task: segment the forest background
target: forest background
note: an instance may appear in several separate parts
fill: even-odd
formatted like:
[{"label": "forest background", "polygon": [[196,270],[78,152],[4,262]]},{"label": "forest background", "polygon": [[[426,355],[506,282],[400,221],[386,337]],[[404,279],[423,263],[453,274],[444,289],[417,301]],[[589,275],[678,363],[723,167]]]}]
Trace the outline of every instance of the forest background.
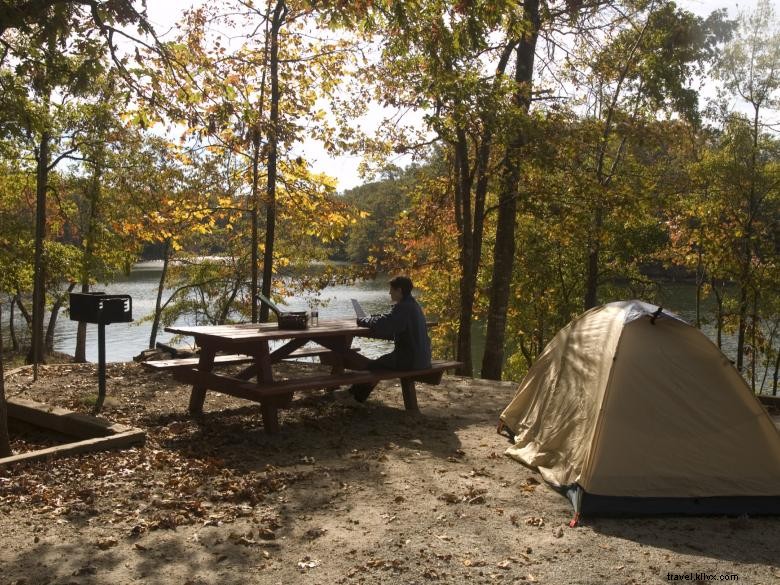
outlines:
[{"label": "forest background", "polygon": [[[161,327],[186,313],[205,323],[268,319],[256,295],[316,294],[332,283],[388,272],[408,272],[440,325],[432,331],[436,353],[463,361],[460,374],[471,375],[473,322],[484,323],[486,343],[479,375],[492,379],[521,377],[553,335],[575,315],[606,301],[627,298],[656,299],[660,278],[684,278],[696,283],[696,326],[712,322],[719,346],[725,331],[737,336],[735,365],[756,392],[758,370],[772,373],[771,391],[776,395],[780,368],[780,145],[775,124],[780,82],[780,29],[771,3],[761,0],[753,11],[731,21],[724,9],[700,17],[667,0],[493,1],[209,1],[184,13],[175,28],[162,35],[149,22],[143,1],[0,1],[0,288],[4,347],[37,363],[45,361],[67,293],[110,282],[144,255],[165,261],[149,346]],[[339,194],[334,173],[314,172],[306,147],[316,142],[331,156],[360,156],[367,183]],[[84,360],[85,326],[76,345],[76,360]]]}]

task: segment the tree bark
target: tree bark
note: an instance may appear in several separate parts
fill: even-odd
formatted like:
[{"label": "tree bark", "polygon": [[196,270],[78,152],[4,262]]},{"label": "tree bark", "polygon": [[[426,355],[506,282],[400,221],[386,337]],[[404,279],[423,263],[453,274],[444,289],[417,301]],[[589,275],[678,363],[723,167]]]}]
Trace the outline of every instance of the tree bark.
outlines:
[{"label": "tree bark", "polygon": [[[2,335],[0,335],[0,457],[6,457],[12,454],[10,446],[10,438],[8,430],[8,414],[4,383],[3,350]],[[0,323],[2,320],[2,307],[0,304]]]},{"label": "tree bark", "polygon": [[718,348],[722,350],[723,312],[723,298],[715,283],[714,278],[712,283],[716,301],[716,343]]},{"label": "tree bark", "polygon": [[[461,276],[459,286],[461,309],[456,347],[456,359],[464,364],[457,369],[458,375],[473,376],[472,335],[472,323],[477,280],[482,258],[482,240],[484,228],[485,208],[489,177],[489,167],[495,124],[494,110],[488,106],[480,115],[484,130],[476,149],[475,172],[471,173],[469,161],[469,150],[466,132],[459,128],[455,152],[456,215],[459,234]],[[496,68],[496,86],[500,83],[516,42],[509,39]],[[474,184],[473,213],[472,208],[471,191]]]},{"label": "tree bark", "polygon": [[34,379],[37,379],[37,364],[44,362],[44,333],[43,328],[45,304],[45,272],[44,243],[46,235],[46,201],[49,167],[49,146],[50,136],[48,131],[44,131],[41,136],[37,152],[36,209],[33,298],[32,317],[32,337],[31,350],[27,360],[36,366],[34,370]]},{"label": "tree bark", "polygon": [[259,129],[255,129],[253,133],[252,183],[252,204],[250,210],[251,232],[251,252],[250,256],[251,268],[251,283],[250,287],[251,303],[251,323],[258,323],[258,285],[259,281],[258,258],[259,236],[258,231],[259,205],[259,169],[260,147],[260,134]]},{"label": "tree bark", "polygon": [[[97,235],[97,220],[99,209],[99,204],[102,174],[102,148],[99,146],[91,185],[89,192],[89,209],[87,221],[86,238],[82,260],[81,275],[81,293],[89,293],[90,285],[90,276],[93,270],[94,260],[95,239]],[[87,323],[79,322],[77,330],[76,348],[74,354],[74,363],[86,363],[86,343]]]},{"label": "tree bark", "polygon": [[[487,379],[500,379],[503,370],[506,321],[514,261],[517,200],[519,196],[520,169],[519,162],[520,151],[528,142],[529,138],[522,125],[518,124],[513,130],[503,162],[503,183],[499,196],[499,202],[493,272],[485,346],[481,375]],[[516,47],[515,82],[517,86],[514,97],[515,106],[524,116],[530,109],[535,51],[540,27],[539,0],[528,0],[524,3],[523,18],[527,31]]]},{"label": "tree bark", "polygon": [[11,297],[9,312],[9,326],[10,336],[12,351],[17,352],[19,351],[19,344],[15,329],[15,313],[16,297],[15,295]]},{"label": "tree bark", "polygon": [[[48,354],[54,350],[54,334],[59,313],[65,300],[65,296],[63,295],[58,297],[54,304],[50,313],[49,321],[45,336],[45,346]],[[66,291],[69,293],[75,288],[76,283],[71,283]]]},{"label": "tree bark", "polygon": [[594,216],[593,226],[588,248],[588,255],[584,304],[586,310],[590,309],[598,305],[599,264],[600,260],[600,243],[601,231],[603,227],[603,211],[600,205],[596,209]]},{"label": "tree bark", "polygon": [[750,177],[750,186],[746,208],[746,220],[744,233],[741,246],[742,250],[740,282],[739,313],[737,348],[737,369],[742,373],[744,366],[744,359],[745,341],[749,308],[749,289],[752,278],[751,269],[753,258],[753,222],[755,215],[757,190],[756,190],[758,142],[760,126],[759,105],[754,103],[754,116],[752,132],[752,143]]},{"label": "tree bark", "polygon": [[19,309],[22,315],[26,322],[28,327],[32,327],[32,318],[29,312],[24,305],[20,295],[17,291],[16,302]]},{"label": "tree bark", "polygon": [[472,238],[473,229],[471,199],[471,175],[469,165],[469,149],[465,131],[460,127],[457,132],[457,140],[455,147],[456,214],[459,230],[459,261],[461,269],[461,274],[459,286],[460,292],[460,313],[458,335],[457,360],[464,364],[457,369],[458,375],[471,376],[473,371],[471,345],[472,341],[471,330],[475,291],[474,242]]},{"label": "tree bark", "polygon": [[171,248],[171,241],[169,237],[164,243],[163,254],[163,268],[158,285],[153,322],[150,334],[149,349],[154,349],[156,346],[156,339],[158,332],[161,318],[162,304],[162,298],[165,286],[165,281],[169,264]]},{"label": "tree bark", "polygon": [[[279,103],[280,99],[279,80],[279,32],[284,21],[287,11],[285,0],[277,0],[271,25],[270,64],[271,84],[271,97],[269,123],[267,179],[266,226],[262,289],[264,295],[270,299],[272,285],[273,271],[273,257],[275,237],[276,211],[276,194],[279,118]],[[269,308],[263,303],[260,312],[260,322],[268,321]]]}]

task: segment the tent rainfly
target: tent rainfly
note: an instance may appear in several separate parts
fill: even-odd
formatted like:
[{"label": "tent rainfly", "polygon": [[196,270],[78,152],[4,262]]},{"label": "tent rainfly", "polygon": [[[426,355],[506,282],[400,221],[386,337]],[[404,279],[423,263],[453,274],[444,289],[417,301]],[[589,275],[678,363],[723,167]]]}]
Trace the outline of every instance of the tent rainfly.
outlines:
[{"label": "tent rainfly", "polygon": [[552,339],[522,381],[513,400],[502,413],[499,427],[506,427],[514,436],[514,445],[506,451],[509,456],[538,471],[547,482],[570,497],[575,511],[574,525],[581,514],[601,515],[688,514],[780,514],[780,433],[733,365],[702,332],[658,307],[639,301],[620,301],[592,309],[572,321]]}]

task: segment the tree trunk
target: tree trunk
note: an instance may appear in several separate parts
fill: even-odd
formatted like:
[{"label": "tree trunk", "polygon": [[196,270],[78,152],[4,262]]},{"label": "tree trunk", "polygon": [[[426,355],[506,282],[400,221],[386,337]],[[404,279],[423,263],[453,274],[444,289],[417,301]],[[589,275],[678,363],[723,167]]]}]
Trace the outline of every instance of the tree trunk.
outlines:
[{"label": "tree trunk", "polygon": [[38,370],[36,365],[44,361],[44,333],[43,328],[45,304],[45,272],[44,243],[46,235],[46,201],[49,165],[49,145],[50,137],[48,132],[44,131],[41,136],[37,154],[36,207],[34,267],[33,303],[32,312],[32,338],[31,349],[28,361],[34,364],[34,379],[37,379]]},{"label": "tree trunk", "polygon": [[455,148],[456,214],[459,231],[459,261],[461,269],[461,274],[459,286],[461,311],[459,321],[457,354],[456,359],[464,364],[457,369],[458,375],[471,376],[473,370],[471,346],[472,340],[471,332],[475,286],[474,253],[472,235],[473,228],[471,202],[471,175],[469,165],[469,149],[465,131],[460,127],[457,132],[457,141]]},{"label": "tree trunk", "polygon": [[[481,374],[486,379],[500,379],[503,370],[506,321],[514,261],[517,200],[519,196],[520,168],[519,161],[520,150],[527,144],[529,139],[522,125],[518,123],[512,131],[503,163],[503,184],[500,191],[493,271],[485,346]],[[535,51],[540,25],[539,0],[528,0],[524,3],[523,16],[526,32],[516,48],[515,92],[514,101],[518,111],[525,115],[530,109]]]},{"label": "tree trunk", "polygon": [[[63,294],[62,296],[58,297],[53,306],[50,314],[49,321],[45,336],[45,346],[48,354],[54,350],[54,334],[59,313],[64,303],[65,297]],[[69,293],[75,288],[76,283],[71,283],[66,291]]]},{"label": "tree trunk", "polygon": [[742,373],[744,365],[744,355],[748,315],[748,285],[744,282],[740,285],[738,334],[737,341],[737,370]]},{"label": "tree trunk", "polygon": [[773,396],[776,396],[778,391],[778,380],[780,376],[780,348],[779,346],[776,359],[775,364],[773,376],[773,390],[772,392]]},{"label": "tree trunk", "polygon": [[757,331],[758,327],[758,294],[754,289],[753,294],[753,298],[751,320],[751,363],[750,370],[751,388],[754,394],[756,393],[757,373],[756,371],[758,355]]},{"label": "tree trunk", "polygon": [[[4,384],[3,351],[2,335],[0,335],[0,457],[6,457],[11,455],[10,440],[8,429],[8,412]],[[0,304],[0,323],[2,320],[2,307]]]},{"label": "tree trunk", "polygon": [[589,245],[584,303],[584,308],[588,310],[598,305],[599,264],[601,231],[603,226],[603,211],[599,205],[595,211],[594,223]]},{"label": "tree trunk", "polygon": [[698,252],[697,253],[696,288],[696,297],[695,302],[696,318],[695,325],[699,330],[701,327],[701,296],[703,287],[705,280],[705,276],[702,259],[702,242],[701,229],[700,232],[699,242],[697,245]]},{"label": "tree trunk", "polygon": [[713,279],[713,289],[716,299],[716,343],[718,348],[722,350],[722,340],[723,318],[723,299],[721,294],[716,285],[715,281]]},{"label": "tree trunk", "polygon": [[251,323],[258,323],[258,285],[259,281],[258,260],[259,234],[258,235],[259,201],[259,169],[260,147],[260,130],[256,128],[253,132],[252,185],[252,203],[250,207],[251,233],[251,252],[250,256],[251,268],[251,283],[250,287],[251,303]]},{"label": "tree trunk", "polygon": [[17,352],[19,351],[19,344],[15,329],[15,314],[16,296],[12,296],[11,298],[9,310],[9,324],[10,336],[12,351]]},{"label": "tree trunk", "polygon": [[[471,191],[474,180],[470,171],[468,141],[464,129],[459,129],[455,152],[456,215],[459,232],[460,260],[461,273],[460,286],[460,304],[461,310],[456,347],[456,359],[464,364],[456,370],[459,375],[473,376],[472,329],[474,300],[478,275],[481,262],[486,200],[489,180],[489,165],[495,125],[495,117],[492,109],[487,109],[479,115],[483,123],[484,132],[476,149],[475,171],[476,181],[472,213]],[[496,84],[502,78],[516,42],[508,41],[496,69]]]},{"label": "tree trunk", "polygon": [[[81,274],[81,293],[89,293],[90,283],[90,276],[93,271],[95,242],[97,235],[97,220],[99,209],[99,204],[102,174],[102,150],[100,146],[96,157],[91,186],[89,192],[89,210],[87,219],[86,240],[82,259]],[[86,343],[87,323],[79,322],[77,330],[76,348],[74,354],[74,363],[86,363]]]},{"label": "tree trunk", "polygon": [[[262,290],[265,296],[270,298],[272,285],[273,271],[273,257],[275,237],[276,211],[276,194],[279,118],[279,106],[280,96],[278,71],[279,67],[279,32],[287,12],[285,0],[277,0],[271,26],[270,63],[271,85],[271,98],[269,122],[267,178],[266,226]],[[260,311],[260,322],[268,321],[269,308],[263,304]]]},{"label": "tree trunk", "polygon": [[32,327],[32,318],[29,312],[24,305],[20,295],[21,294],[17,293],[16,298],[16,302],[19,309],[22,315],[26,322],[28,327]]},{"label": "tree trunk", "polygon": [[754,116],[752,134],[752,140],[750,186],[746,208],[746,223],[742,240],[742,251],[740,281],[739,315],[737,349],[737,369],[741,372],[743,371],[744,361],[743,353],[745,348],[745,339],[747,327],[749,295],[749,287],[751,279],[751,268],[753,257],[753,220],[755,216],[756,204],[756,185],[758,142],[760,128],[759,105],[754,103]]},{"label": "tree trunk", "polygon": [[230,313],[230,309],[242,287],[242,279],[239,274],[233,283],[233,287],[229,296],[221,308],[217,317],[217,325],[222,325],[226,323]]},{"label": "tree trunk", "polygon": [[[76,340],[76,344],[74,352],[74,363],[86,363],[86,348],[87,322],[79,321],[77,325]],[[81,292],[85,293],[89,292],[89,285],[82,285]]]},{"label": "tree trunk", "polygon": [[163,254],[163,267],[159,282],[157,291],[154,315],[150,336],[149,345],[149,349],[154,349],[156,346],[156,339],[158,332],[161,318],[162,304],[162,298],[165,286],[165,281],[169,264],[171,248],[171,241],[169,237],[164,243]]}]

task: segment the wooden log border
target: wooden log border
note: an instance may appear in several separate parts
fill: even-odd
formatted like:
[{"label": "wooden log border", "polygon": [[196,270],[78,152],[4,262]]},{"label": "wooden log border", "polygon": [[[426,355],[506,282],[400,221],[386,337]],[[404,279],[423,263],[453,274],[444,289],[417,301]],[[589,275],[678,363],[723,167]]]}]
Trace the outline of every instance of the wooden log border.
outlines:
[{"label": "wooden log border", "polygon": [[145,431],[99,418],[20,398],[8,398],[8,419],[14,419],[79,439],[77,441],[43,449],[0,458],[0,468],[23,462],[29,462],[111,449],[119,449],[144,445],[146,436]]}]

